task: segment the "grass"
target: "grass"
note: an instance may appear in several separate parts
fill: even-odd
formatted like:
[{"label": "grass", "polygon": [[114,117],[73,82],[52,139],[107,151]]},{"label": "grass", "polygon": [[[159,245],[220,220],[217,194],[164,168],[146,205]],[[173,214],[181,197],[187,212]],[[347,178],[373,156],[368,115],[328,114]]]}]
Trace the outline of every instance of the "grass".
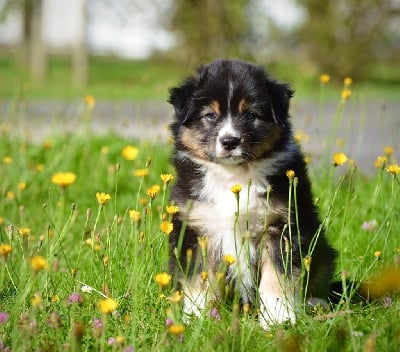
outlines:
[{"label": "grass", "polygon": [[[87,86],[82,88],[74,87],[71,82],[71,67],[70,58],[63,56],[49,56],[47,75],[45,81],[40,84],[33,83],[28,72],[18,67],[14,57],[10,53],[0,52],[0,98],[9,98],[19,95],[28,99],[53,99],[64,100],[79,99],[83,96],[90,94],[99,99],[139,100],[155,100],[166,101],[168,88],[187,75],[195,72],[195,67],[186,66],[169,59],[155,58],[151,60],[125,60],[109,57],[91,57],[89,63],[89,81]],[[399,93],[400,69],[398,65],[381,63],[376,65],[371,72],[369,77],[361,82],[354,82],[357,87],[358,92],[363,94],[367,99],[384,100],[398,100],[400,97]],[[290,82],[296,89],[296,97],[300,99],[314,99],[319,95],[315,87],[317,73],[309,64],[282,60],[266,64],[273,75],[280,78],[283,82]],[[337,81],[331,83],[326,90],[326,98],[335,100],[337,96],[337,89],[341,86],[343,77],[339,77]]]},{"label": "grass", "polygon": [[[347,279],[351,282],[369,282],[378,298],[366,304],[350,303],[344,300],[329,312],[318,306],[314,309],[300,307],[295,326],[279,325],[266,332],[261,329],[256,317],[256,310],[240,311],[237,306],[219,305],[216,310],[186,324],[181,320],[180,297],[173,289],[167,275],[155,280],[157,273],[168,273],[168,222],[172,215],[166,213],[170,185],[161,179],[160,174],[173,174],[169,161],[170,145],[129,141],[116,135],[96,136],[85,122],[73,135],[51,135],[41,143],[33,143],[13,134],[13,127],[11,123],[1,127],[0,150],[0,316],[0,339],[3,346],[8,346],[14,351],[30,350],[117,351],[175,351],[264,351],[393,351],[400,349],[400,302],[397,292],[379,294],[379,288],[390,290],[390,273],[399,276],[400,233],[399,176],[388,172],[384,166],[378,167],[374,175],[367,177],[359,173],[353,163],[342,158],[335,167],[329,154],[322,158],[321,166],[310,164],[315,195],[329,239],[340,254],[337,264],[337,279]],[[61,186],[52,182],[53,175],[59,172],[73,172],[77,179]],[[391,151],[387,149],[386,166],[393,162]],[[103,191],[111,197],[110,201],[95,195]],[[392,268],[388,275],[382,276],[386,268]],[[96,113],[89,106],[86,114]],[[348,296],[355,292],[349,287]]]}]

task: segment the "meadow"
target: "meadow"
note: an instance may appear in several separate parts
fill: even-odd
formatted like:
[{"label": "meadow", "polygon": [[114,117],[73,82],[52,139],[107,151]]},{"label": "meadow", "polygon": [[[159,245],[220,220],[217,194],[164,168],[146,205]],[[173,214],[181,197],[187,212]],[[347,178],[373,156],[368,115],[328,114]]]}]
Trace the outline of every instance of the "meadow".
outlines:
[{"label": "meadow", "polygon": [[[366,176],[357,167],[357,160],[352,160],[339,150],[333,154],[326,153],[318,162],[308,155],[315,199],[319,207],[322,222],[330,241],[339,253],[335,280],[343,283],[344,293],[330,310],[318,305],[314,307],[299,306],[297,322],[294,326],[283,324],[266,331],[260,328],[257,318],[257,307],[240,307],[234,302],[228,305],[217,301],[200,319],[184,320],[180,309],[182,294],[174,289],[168,268],[168,235],[171,230],[170,220],[178,209],[169,203],[168,197],[174,174],[169,162],[171,145],[128,140],[113,134],[98,136],[91,132],[90,120],[96,116],[95,98],[91,97],[82,98],[85,109],[80,128],[72,134],[56,133],[38,142],[13,134],[12,119],[0,127],[0,351],[205,351],[395,351],[400,349],[400,304],[398,292],[400,282],[400,168],[394,156],[396,146],[388,146],[376,157],[374,174]],[[369,295],[370,301],[357,301],[357,289]],[[296,179],[288,178],[288,190],[295,195]],[[351,95],[342,92],[342,105]]]}]

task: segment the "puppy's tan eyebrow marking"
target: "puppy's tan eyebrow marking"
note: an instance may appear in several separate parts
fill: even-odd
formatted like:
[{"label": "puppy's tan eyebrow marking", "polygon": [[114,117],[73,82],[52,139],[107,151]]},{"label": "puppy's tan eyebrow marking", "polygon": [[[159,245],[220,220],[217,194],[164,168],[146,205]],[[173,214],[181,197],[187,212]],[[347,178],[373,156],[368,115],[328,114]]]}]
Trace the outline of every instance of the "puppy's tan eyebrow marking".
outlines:
[{"label": "puppy's tan eyebrow marking", "polygon": [[249,102],[248,102],[244,99],[242,99],[239,103],[239,112],[242,113],[246,111],[249,107],[250,106]]},{"label": "puppy's tan eyebrow marking", "polygon": [[214,100],[209,104],[209,107],[218,115],[222,114],[221,113],[220,109],[220,105],[218,101]]}]

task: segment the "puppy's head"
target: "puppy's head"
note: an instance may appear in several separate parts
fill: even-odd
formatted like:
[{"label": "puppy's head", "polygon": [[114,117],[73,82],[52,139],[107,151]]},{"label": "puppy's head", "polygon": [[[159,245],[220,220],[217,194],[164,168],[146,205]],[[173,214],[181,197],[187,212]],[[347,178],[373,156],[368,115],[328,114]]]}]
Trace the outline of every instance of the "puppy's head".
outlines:
[{"label": "puppy's head", "polygon": [[288,118],[289,101],[293,93],[287,85],[278,83],[269,77],[262,68],[248,63],[236,60],[216,60],[210,64],[200,67],[196,76],[189,77],[179,86],[171,89],[169,101],[174,107],[175,111],[174,121],[171,126],[175,141],[176,148],[200,160],[209,161],[224,164],[241,164],[268,157],[287,136],[290,129]]}]

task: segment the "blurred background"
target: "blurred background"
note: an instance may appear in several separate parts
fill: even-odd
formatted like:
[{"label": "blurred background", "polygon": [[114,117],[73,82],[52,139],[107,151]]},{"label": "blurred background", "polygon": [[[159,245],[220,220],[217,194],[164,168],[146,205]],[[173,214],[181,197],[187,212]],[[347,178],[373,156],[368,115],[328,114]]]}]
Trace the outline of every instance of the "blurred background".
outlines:
[{"label": "blurred background", "polygon": [[[355,135],[346,130],[348,140],[356,138],[363,153],[377,153],[384,143],[398,143],[400,100],[400,0],[341,0],[331,1],[309,0],[146,0],[0,0],[0,116],[2,120],[28,121],[31,117],[45,129],[56,115],[65,123],[73,120],[78,108],[70,102],[83,101],[85,96],[93,96],[96,100],[97,129],[107,130],[121,122],[121,132],[136,131],[135,136],[143,137],[149,134],[148,122],[158,126],[161,117],[164,125],[168,123],[171,113],[166,102],[169,87],[176,84],[200,64],[218,58],[241,58],[266,66],[271,73],[282,81],[291,83],[296,91],[292,115],[299,116],[297,127],[313,132],[315,118],[321,115],[321,89],[319,77],[322,73],[331,77],[323,92],[327,107],[326,121],[335,115],[344,77],[352,77],[352,100],[359,104],[351,112],[355,124],[351,122]],[[357,134],[361,129],[374,131],[375,149],[366,151],[374,142],[365,143]],[[165,127],[157,134],[165,136]],[[317,149],[320,142],[316,137],[315,141]],[[321,125],[314,132],[321,133]],[[35,134],[42,135],[37,128]]]},{"label": "blurred background", "polygon": [[[341,80],[345,75],[364,82],[398,83],[400,79],[400,0],[344,0],[330,1],[308,0],[232,0],[228,1],[206,0],[117,0],[112,2],[104,0],[0,0],[0,47],[2,70],[8,68],[24,78],[26,82],[40,83],[50,79],[57,61],[70,69],[70,80],[64,81],[64,85],[71,83],[80,88],[100,78],[96,76],[96,58],[107,58],[111,67],[121,60],[157,60],[159,65],[165,64],[172,70],[171,79],[177,71],[190,71],[199,64],[220,57],[233,57],[256,61],[277,71],[285,79],[304,81],[321,73],[327,73],[334,79]],[[134,83],[136,74],[125,69],[123,77],[116,77],[122,73],[104,74],[110,78],[119,78]],[[12,89],[17,82],[8,80],[7,89]]]}]

